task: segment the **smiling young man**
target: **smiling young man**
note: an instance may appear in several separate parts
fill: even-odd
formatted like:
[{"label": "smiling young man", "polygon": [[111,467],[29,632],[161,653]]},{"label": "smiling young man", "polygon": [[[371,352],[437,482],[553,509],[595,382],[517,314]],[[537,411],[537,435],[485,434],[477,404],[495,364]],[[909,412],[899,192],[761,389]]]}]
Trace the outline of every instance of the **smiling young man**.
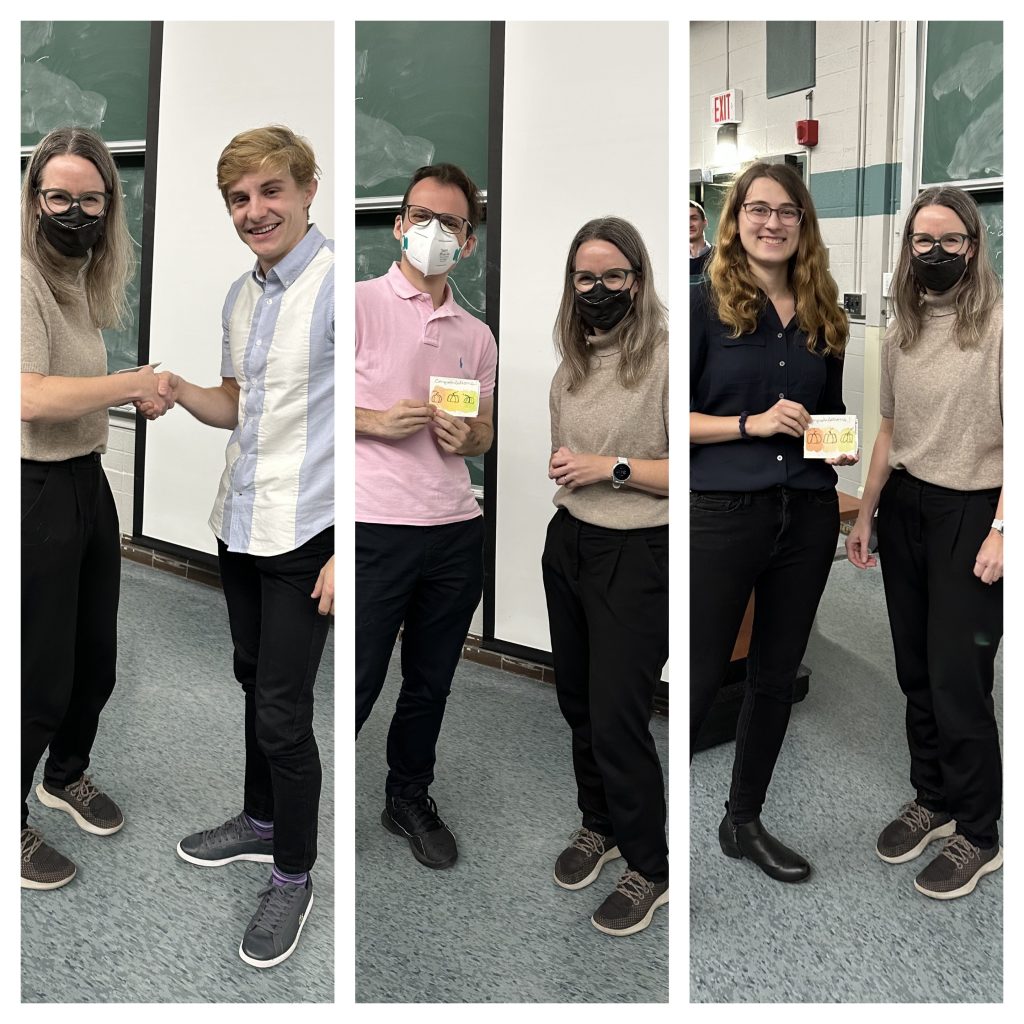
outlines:
[{"label": "smiling young man", "polygon": [[[427,789],[434,779],[435,750],[452,681],[472,617],[481,597],[483,577],[483,523],[463,459],[488,451],[493,438],[492,416],[497,350],[489,328],[456,304],[447,278],[454,265],[473,254],[481,211],[479,193],[465,172],[450,163],[417,169],[392,228],[402,256],[383,277],[356,284],[356,735],[381,692],[399,628],[404,624],[401,651],[402,685],[387,739],[388,770],[382,825],[408,842],[417,861],[431,868],[449,868],[457,859],[456,837],[441,819]],[[429,402],[431,375],[479,381],[479,415],[469,418],[453,417]]]},{"label": "smiling young man", "polygon": [[256,256],[256,264],[230,287],[223,311],[221,385],[203,389],[174,374],[162,374],[161,393],[206,424],[231,429],[225,469],[210,521],[217,538],[220,569],[234,648],[234,671],[245,695],[245,778],[242,811],[222,825],[181,839],[176,852],[191,864],[214,867],[241,860],[273,863],[272,875],[240,944],[240,958],[255,967],[271,967],[287,958],[295,948],[312,903],[311,868],[315,860],[321,769],[313,728],[313,687],[333,612],[334,581],[333,424],[334,303],[333,244],[307,218],[317,188],[315,156],[308,143],[283,126],[272,126],[240,133],[225,148],[218,163],[218,184],[238,236]]}]

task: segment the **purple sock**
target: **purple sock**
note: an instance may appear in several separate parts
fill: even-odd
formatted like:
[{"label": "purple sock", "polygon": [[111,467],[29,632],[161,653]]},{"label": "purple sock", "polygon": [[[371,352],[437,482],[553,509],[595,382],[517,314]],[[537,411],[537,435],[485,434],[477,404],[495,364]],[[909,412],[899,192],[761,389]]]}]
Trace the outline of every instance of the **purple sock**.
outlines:
[{"label": "purple sock", "polygon": [[254,818],[244,811],[247,820],[250,826],[257,835],[259,839],[263,840],[272,839],[274,834],[274,826],[273,821],[263,821]]},{"label": "purple sock", "polygon": [[289,884],[306,885],[308,881],[309,875],[308,871],[297,874],[290,874],[282,872],[275,864],[272,870],[272,881],[275,886],[282,886]]}]

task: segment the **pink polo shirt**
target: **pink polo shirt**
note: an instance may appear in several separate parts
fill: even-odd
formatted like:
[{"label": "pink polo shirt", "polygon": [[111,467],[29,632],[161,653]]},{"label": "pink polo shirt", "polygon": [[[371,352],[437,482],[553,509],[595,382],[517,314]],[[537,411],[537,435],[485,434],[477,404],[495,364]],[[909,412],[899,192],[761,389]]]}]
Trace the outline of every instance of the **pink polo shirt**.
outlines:
[{"label": "pink polo shirt", "polygon": [[[459,377],[480,380],[482,400],[493,395],[497,360],[496,344],[489,328],[455,303],[450,286],[446,285],[444,302],[436,311],[428,294],[419,291],[404,277],[396,261],[385,276],[356,284],[355,406],[375,410],[385,410],[401,399],[427,399],[430,376]],[[408,525],[436,525],[467,520],[482,514],[471,490],[469,475],[463,457],[442,451],[430,426],[398,441],[356,435],[356,522]]]}]

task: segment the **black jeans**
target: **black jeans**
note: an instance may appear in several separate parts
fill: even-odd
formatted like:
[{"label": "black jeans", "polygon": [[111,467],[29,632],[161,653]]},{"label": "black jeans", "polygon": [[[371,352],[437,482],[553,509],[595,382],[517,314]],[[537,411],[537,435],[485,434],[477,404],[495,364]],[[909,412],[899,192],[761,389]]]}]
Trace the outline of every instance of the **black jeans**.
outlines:
[{"label": "black jeans", "polygon": [[120,566],[118,522],[113,499],[97,453],[60,462],[21,461],[21,827],[27,825],[27,797],[39,759],[49,746],[43,777],[55,786],[68,786],[87,770],[101,712],[112,692],[115,682]]},{"label": "black jeans", "polygon": [[760,813],[789,722],[796,676],[836,550],[839,527],[838,498],[835,490],[813,491],[778,487],[756,492],[690,492],[690,662],[691,684],[690,730],[691,748],[722,684],[750,594],[755,595],[755,611],[747,665],[746,690],[737,725],[736,749],[730,795],[730,811],[736,823],[749,822]]},{"label": "black jeans", "polygon": [[408,799],[424,794],[434,779],[435,751],[452,682],[483,586],[483,518],[433,526],[356,523],[356,589],[355,612],[356,667],[356,736],[382,690],[399,628],[404,623],[401,651],[402,685],[388,734],[386,795]]},{"label": "black jeans", "polygon": [[881,494],[878,515],[879,550],[899,684],[907,699],[906,728],[911,762],[911,781],[921,805],[953,814],[959,831],[977,845],[989,847],[997,843],[1002,794],[1002,777],[999,738],[993,704],[994,662],[1003,631],[1002,581],[987,585],[972,574],[976,556],[989,531],[1000,490],[960,492],[928,484],[903,471],[894,471]]},{"label": "black jeans", "polygon": [[314,685],[331,620],[317,612],[318,601],[309,597],[321,570],[334,553],[333,525],[293,551],[265,557],[232,552],[218,539],[218,556],[233,645],[234,673],[244,692],[245,751],[244,810],[255,819],[274,822],[274,861],[286,874],[309,871],[317,856],[317,823],[322,771],[313,729]]},{"label": "black jeans", "polygon": [[668,527],[628,530],[606,529],[579,521],[560,508],[548,526],[542,564],[559,706],[572,732],[572,754],[583,826],[606,835],[613,835],[629,868],[658,883],[668,878],[664,779],[650,725],[655,689],[668,655]]}]

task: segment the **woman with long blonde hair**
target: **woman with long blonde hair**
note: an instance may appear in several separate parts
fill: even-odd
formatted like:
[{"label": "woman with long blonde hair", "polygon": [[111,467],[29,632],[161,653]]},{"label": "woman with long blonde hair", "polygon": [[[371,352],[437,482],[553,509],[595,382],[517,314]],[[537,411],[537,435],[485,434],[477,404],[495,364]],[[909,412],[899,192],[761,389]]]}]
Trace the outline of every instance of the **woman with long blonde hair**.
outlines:
[{"label": "woman with long blonde hair", "polygon": [[915,794],[880,833],[875,848],[880,859],[895,865],[917,858],[933,840],[946,839],[942,851],[916,876],[916,890],[943,901],[972,893],[980,878],[1002,866],[998,826],[1002,796],[1000,745],[993,704],[994,662],[1002,634],[1003,513],[1002,306],[1000,283],[989,259],[986,229],[973,197],[958,187],[937,187],[922,191],[910,209],[893,277],[892,300],[895,315],[882,345],[880,421],[858,519],[845,544],[850,561],[861,570],[878,564],[870,549],[872,520],[877,507],[877,536],[898,681],[907,701],[906,719],[911,781]]},{"label": "woman with long blonde hair", "polygon": [[828,265],[813,202],[799,172],[787,165],[754,163],[739,175],[725,200],[707,281],[691,288],[691,387],[690,604],[691,750],[726,675],[732,651],[751,592],[756,599],[744,698],[738,721],[732,783],[719,833],[721,849],[729,857],[750,859],[771,877],[788,883],[804,880],[812,870],[806,859],[773,837],[760,822],[760,814],[788,725],[799,665],[835,552],[839,526],[835,463],[855,463],[856,455],[826,460],[804,458],[803,436],[812,414],[843,414],[842,371],[848,327]]},{"label": "woman with long blonde hair", "polygon": [[650,724],[654,695],[668,652],[668,349],[666,311],[657,296],[648,252],[636,227],[621,218],[607,217],[585,223],[570,244],[554,337],[561,360],[550,388],[551,446],[548,475],[559,486],[553,501],[558,508],[548,528],[542,563],[559,706],[570,728],[581,823],[555,862],[554,881],[565,889],[580,890],[596,880],[605,862],[621,856],[627,864],[615,888],[591,916],[595,928],[620,937],[647,928],[657,908],[668,902],[668,859],[663,775]]},{"label": "woman with long blonde hair", "polygon": [[21,886],[43,891],[66,885],[77,873],[73,862],[43,841],[41,830],[28,824],[27,798],[39,759],[50,748],[37,796],[41,804],[67,812],[81,829],[96,835],[110,835],[124,825],[121,810],[86,776],[100,715],[115,683],[116,626],[120,573],[119,529],[113,500],[100,460],[108,435],[108,408],[138,400],[163,406],[152,367],[109,376],[101,328],[123,324],[128,315],[124,292],[135,266],[118,173],[107,147],[95,133],[76,127],[54,129],[34,148],[22,184],[21,431]]}]

